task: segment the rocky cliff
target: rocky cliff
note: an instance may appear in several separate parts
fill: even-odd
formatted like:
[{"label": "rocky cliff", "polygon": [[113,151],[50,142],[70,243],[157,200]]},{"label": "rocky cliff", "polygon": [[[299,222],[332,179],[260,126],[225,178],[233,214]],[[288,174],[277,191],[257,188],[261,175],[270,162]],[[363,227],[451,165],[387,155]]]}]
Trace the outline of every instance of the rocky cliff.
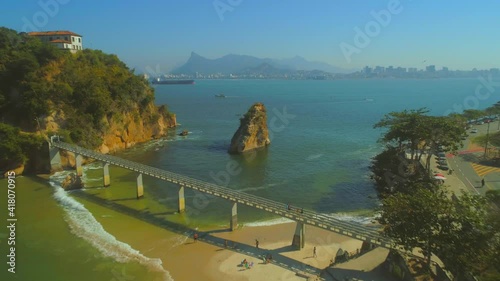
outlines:
[{"label": "rocky cliff", "polygon": [[[118,151],[132,146],[139,143],[166,136],[168,129],[176,127],[176,118],[175,114],[166,114],[152,103],[140,112],[139,108],[131,112],[125,112],[121,115],[110,118],[103,118],[102,122],[107,129],[101,135],[102,142],[97,150],[105,154]],[[64,127],[66,121],[64,112],[58,111],[40,120],[42,133],[55,132]],[[76,164],[74,154],[62,151],[61,156],[62,166],[68,168],[74,168]],[[84,160],[84,163],[88,162]]]},{"label": "rocky cliff", "polygon": [[[46,169],[47,150],[42,147],[50,135],[56,134],[64,137],[65,141],[105,153],[112,152],[132,146],[137,143],[166,135],[167,129],[176,126],[175,115],[169,112],[166,106],[156,107],[155,102],[154,89],[144,77],[138,75],[115,55],[96,50],[87,49],[73,54],[61,50],[34,37],[4,28],[0,28],[0,52],[3,61],[10,63],[0,66],[0,132],[1,140],[4,145],[0,147],[0,173],[25,165],[24,173],[43,173]],[[72,160],[70,155],[65,159],[61,159],[71,165]]]},{"label": "rocky cliff", "polygon": [[266,146],[270,144],[269,134],[267,124],[267,116],[265,106],[261,103],[253,104],[248,111],[240,120],[240,126],[233,136],[231,142],[228,152],[234,154],[241,153]]}]

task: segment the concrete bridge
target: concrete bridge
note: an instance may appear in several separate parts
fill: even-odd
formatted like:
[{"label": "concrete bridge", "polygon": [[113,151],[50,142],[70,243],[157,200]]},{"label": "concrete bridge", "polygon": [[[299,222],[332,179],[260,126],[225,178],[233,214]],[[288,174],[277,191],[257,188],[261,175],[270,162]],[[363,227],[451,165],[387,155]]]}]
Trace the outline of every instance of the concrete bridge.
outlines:
[{"label": "concrete bridge", "polygon": [[87,149],[60,141],[57,136],[52,136],[49,145],[51,164],[54,169],[61,169],[61,159],[59,153],[61,149],[75,154],[77,175],[81,177],[83,172],[82,163],[82,157],[92,158],[103,163],[103,183],[105,187],[111,185],[109,170],[109,165],[113,165],[137,172],[137,198],[141,198],[144,194],[142,176],[146,175],[178,185],[178,211],[182,213],[185,209],[185,202],[184,191],[186,187],[233,202],[231,210],[230,229],[234,230],[237,226],[237,205],[241,204],[265,211],[293,220],[297,222],[295,233],[291,244],[301,249],[305,244],[305,225],[310,225],[347,236],[378,246],[389,248],[398,247],[388,238],[383,236],[377,231],[372,228],[352,222],[348,222],[308,210],[295,208],[290,209],[286,204],[242,192],[170,172],[110,155],[106,155]]}]

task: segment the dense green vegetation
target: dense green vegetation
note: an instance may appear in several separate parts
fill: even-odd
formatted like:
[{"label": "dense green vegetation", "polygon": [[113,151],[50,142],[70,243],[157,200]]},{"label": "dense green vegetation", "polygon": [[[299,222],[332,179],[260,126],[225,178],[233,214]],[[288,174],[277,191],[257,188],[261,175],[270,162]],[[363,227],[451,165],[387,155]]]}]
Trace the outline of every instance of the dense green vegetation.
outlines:
[{"label": "dense green vegetation", "polygon": [[487,198],[475,195],[463,194],[451,201],[449,194],[440,189],[420,184],[415,184],[409,193],[396,193],[384,199],[381,209],[381,216],[379,220],[385,227],[384,232],[409,251],[419,247],[426,258],[427,264],[430,268],[431,255],[435,254],[443,261],[447,269],[451,271],[460,280],[470,272],[478,275],[484,272],[491,272],[498,267],[496,254],[500,248],[500,237],[499,218],[487,202]]},{"label": "dense green vegetation", "polygon": [[42,148],[43,140],[41,136],[30,134],[22,134],[18,128],[0,122],[0,171],[3,171],[14,168],[20,165],[26,163],[30,155],[37,152]]},{"label": "dense green vegetation", "polygon": [[[384,116],[374,127],[387,129],[380,140],[386,146],[385,150],[374,158],[371,168],[379,190],[381,194],[407,190],[407,183],[418,181],[429,181],[429,175],[431,171],[430,163],[432,154],[437,152],[440,145],[445,146],[451,151],[455,151],[460,147],[462,137],[465,133],[465,119],[457,115],[447,116],[427,116],[428,110],[424,109],[417,110],[405,110],[401,112],[392,112]],[[420,161],[425,152],[426,153],[425,165],[422,169]],[[405,156],[408,152],[409,157]]]},{"label": "dense green vegetation", "polygon": [[[500,269],[499,255],[500,251],[500,216],[494,204],[499,202],[498,193],[491,192],[485,197],[466,194],[451,196],[435,183],[430,166],[431,155],[436,153],[440,144],[453,152],[459,148],[467,121],[486,115],[484,111],[467,111],[462,115],[455,114],[444,117],[427,116],[425,109],[391,112],[373,127],[386,129],[380,140],[387,148],[374,158],[371,168],[379,193],[383,199],[379,220],[384,226],[384,233],[393,239],[406,250],[420,249],[426,258],[429,273],[431,255],[436,254],[459,281],[470,273],[480,276],[482,280],[498,280]],[[426,155],[425,164],[420,164],[422,155]],[[489,108],[490,113],[498,109]]]},{"label": "dense green vegetation", "polygon": [[[102,138],[109,126],[109,121],[121,118],[126,113],[133,114],[136,119],[140,117],[147,122],[155,122],[163,115],[168,117],[169,113],[166,107],[154,114],[142,114],[151,106],[154,99],[153,90],[145,79],[136,75],[115,55],[106,54],[101,51],[88,49],[72,54],[59,49],[49,44],[42,43],[39,39],[4,28],[0,28],[0,121],[19,128],[25,132],[34,132],[39,130],[41,119],[50,115],[57,116],[61,130],[65,130],[67,136],[66,141],[74,142],[85,147],[94,148],[102,143]],[[8,131],[10,152],[25,151],[18,131],[8,129],[3,125],[3,129]],[[5,157],[2,150],[1,160],[6,161],[13,158],[25,161],[26,155],[14,154]]]}]

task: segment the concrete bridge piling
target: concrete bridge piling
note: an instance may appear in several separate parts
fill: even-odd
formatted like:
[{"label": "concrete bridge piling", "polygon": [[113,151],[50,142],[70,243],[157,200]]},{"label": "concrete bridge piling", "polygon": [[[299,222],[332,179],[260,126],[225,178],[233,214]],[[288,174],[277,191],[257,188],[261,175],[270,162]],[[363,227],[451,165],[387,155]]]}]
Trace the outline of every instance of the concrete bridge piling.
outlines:
[{"label": "concrete bridge piling", "polygon": [[83,158],[82,155],[76,154],[75,153],[76,170],[76,172],[77,176],[81,177],[83,175],[83,171],[82,162]]},{"label": "concrete bridge piling", "polygon": [[230,223],[230,230],[233,231],[237,228],[238,223],[237,222],[237,204],[235,201],[232,206],[231,216]]},{"label": "concrete bridge piling", "polygon": [[56,147],[52,146],[51,142],[50,144],[49,142],[49,156],[51,168],[51,172],[60,171],[63,169],[62,166],[60,153],[60,149]]},{"label": "concrete bridge piling", "polygon": [[144,196],[143,186],[142,173],[137,176],[137,199],[138,199]]},{"label": "concrete bridge piling", "polygon": [[107,163],[103,163],[103,186],[106,187],[110,186],[110,179],[109,168],[109,164]]},{"label": "concrete bridge piling", "polygon": [[184,186],[180,186],[178,194],[178,212],[181,213],[185,211],[185,199],[184,190]]},{"label": "concrete bridge piling", "polygon": [[293,246],[297,248],[300,249],[304,248],[305,244],[305,226],[303,223],[299,222],[297,222],[295,233],[293,237],[292,243],[292,247]]}]

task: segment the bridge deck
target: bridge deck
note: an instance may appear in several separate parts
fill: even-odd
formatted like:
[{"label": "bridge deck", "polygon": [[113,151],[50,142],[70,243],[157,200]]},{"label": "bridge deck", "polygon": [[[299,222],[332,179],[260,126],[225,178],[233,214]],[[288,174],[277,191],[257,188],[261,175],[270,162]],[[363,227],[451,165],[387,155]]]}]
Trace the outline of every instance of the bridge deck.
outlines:
[{"label": "bridge deck", "polygon": [[302,213],[292,210],[287,210],[286,205],[283,203],[252,195],[225,187],[213,184],[163,170],[110,155],[106,155],[70,144],[62,142],[52,142],[52,146],[120,167],[127,169],[189,188],[211,195],[259,209],[299,222],[351,237],[383,247],[388,248],[395,248],[395,246],[388,237],[381,236],[379,232],[372,228],[352,222],[343,221],[329,216],[304,209]]}]

